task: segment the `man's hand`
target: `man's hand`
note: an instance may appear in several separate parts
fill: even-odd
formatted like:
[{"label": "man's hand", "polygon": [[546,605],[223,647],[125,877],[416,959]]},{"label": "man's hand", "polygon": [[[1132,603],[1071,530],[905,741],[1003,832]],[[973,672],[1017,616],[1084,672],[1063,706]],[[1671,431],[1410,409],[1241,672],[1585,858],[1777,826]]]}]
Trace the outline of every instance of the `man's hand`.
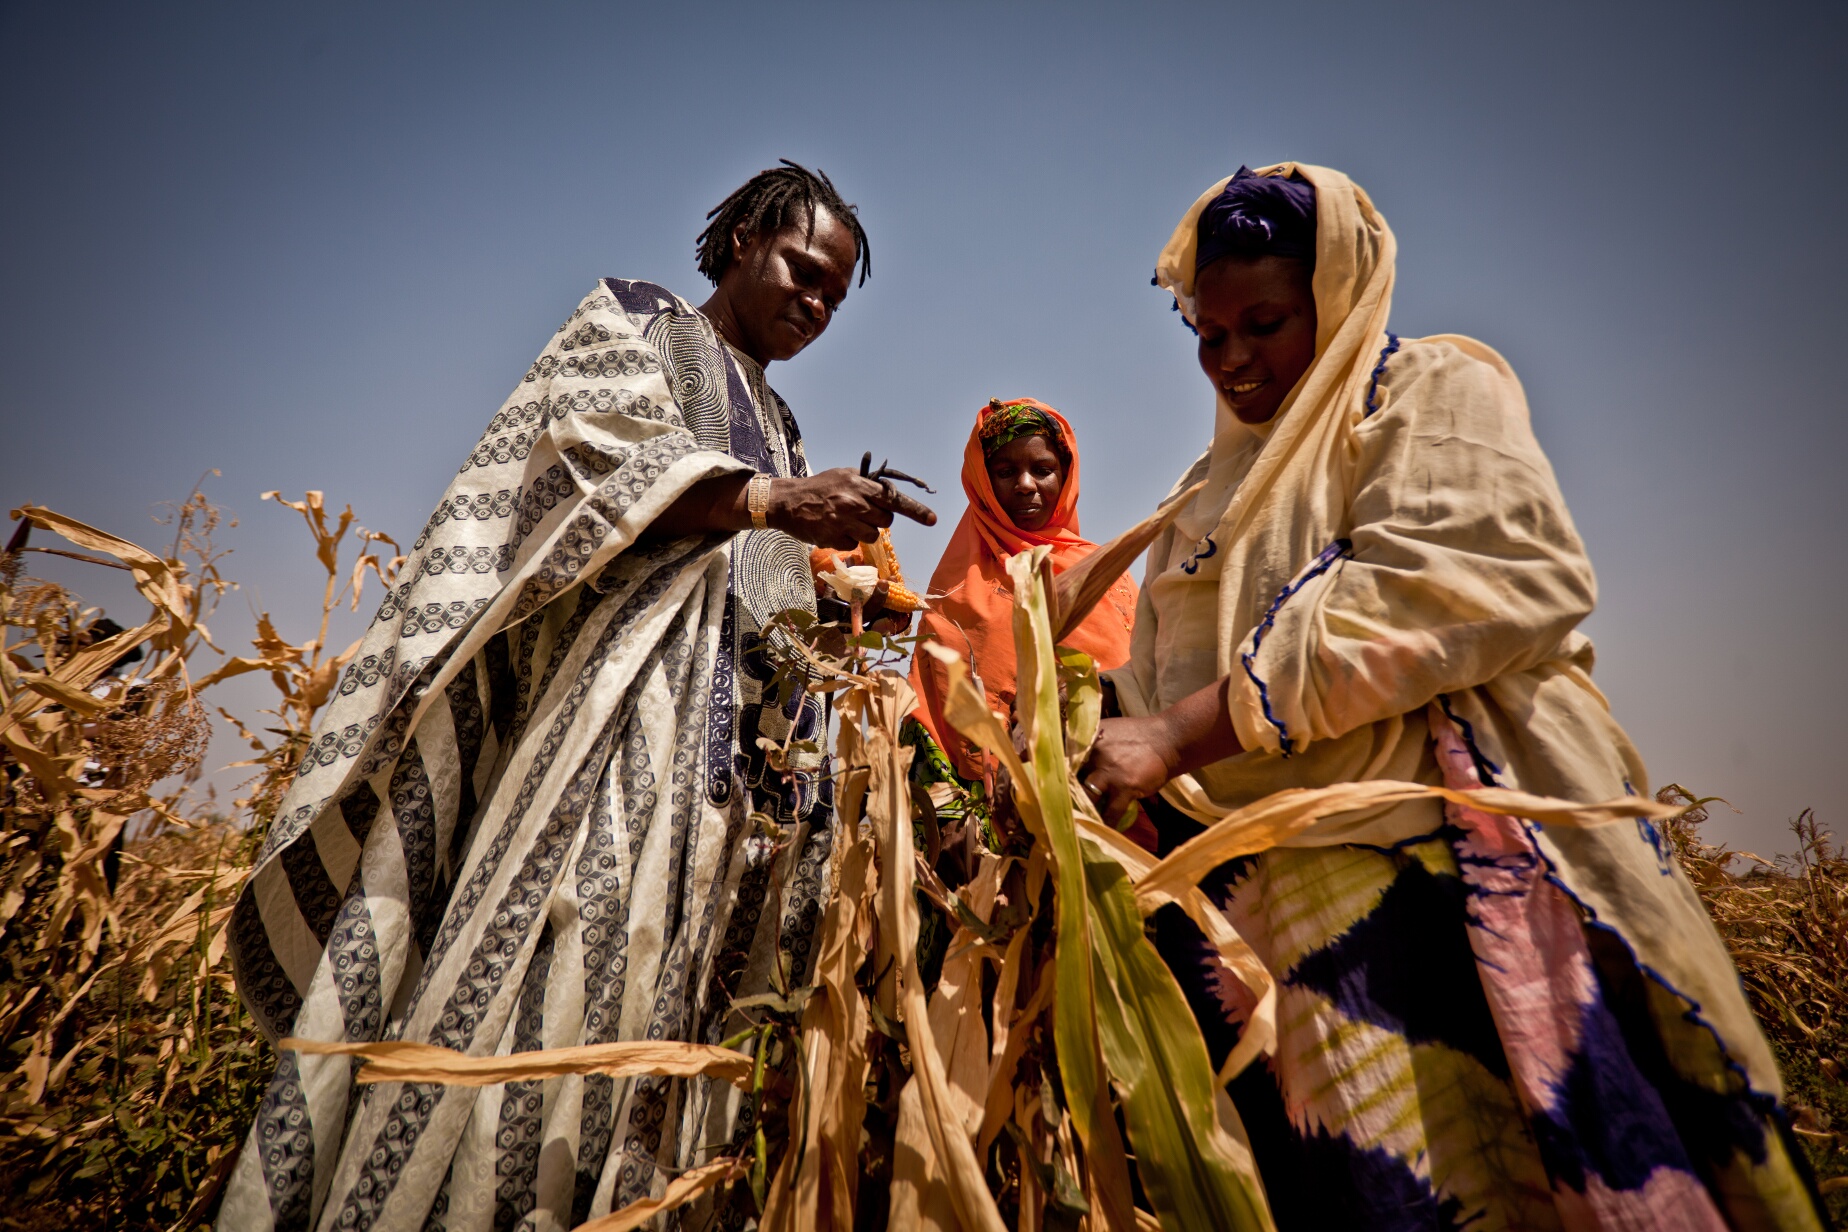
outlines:
[{"label": "man's hand", "polygon": [[885,483],[862,477],[850,468],[835,468],[810,477],[773,479],[766,520],[773,527],[809,544],[839,550],[851,550],[859,544],[876,540],[879,530],[890,526],[898,513],[928,526],[936,524],[935,512]]},{"label": "man's hand", "polygon": [[[772,477],[766,521],[771,526],[809,544],[839,550],[851,550],[859,544],[875,540],[880,529],[890,526],[897,513],[929,526],[937,522],[934,512],[885,483],[860,476],[849,468],[836,468],[808,478]],[[696,482],[641,533],[643,541],[659,541],[712,532],[734,534],[751,528],[746,489],[750,474],[736,472]]]}]

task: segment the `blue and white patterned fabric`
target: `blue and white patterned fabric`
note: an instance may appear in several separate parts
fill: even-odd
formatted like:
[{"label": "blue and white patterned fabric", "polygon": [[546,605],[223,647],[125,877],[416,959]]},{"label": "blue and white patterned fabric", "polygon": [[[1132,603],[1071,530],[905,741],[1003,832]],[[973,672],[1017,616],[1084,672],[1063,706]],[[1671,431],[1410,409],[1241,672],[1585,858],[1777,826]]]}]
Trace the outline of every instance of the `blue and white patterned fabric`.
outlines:
[{"label": "blue and white patterned fabric", "polygon": [[[760,631],[778,610],[814,606],[805,547],[776,531],[639,543],[648,524],[698,480],[725,473],[807,474],[795,422],[754,363],[728,349],[697,310],[658,286],[608,279],[583,300],[493,419],[444,495],[346,669],[234,911],[229,938],[241,996],[266,1034],[329,1041],[409,1040],[481,1055],[629,1039],[718,1040],[731,998],[764,990],[779,960],[799,982],[808,964],[831,837],[831,808],[818,755],[784,775],[767,770],[758,737],[822,742],[820,706],[800,691],[782,708],[769,693]],[[754,1128],[736,1090],[706,1082],[578,1076],[473,1089],[414,1083],[356,1086],[352,1058],[284,1052],[232,1177],[218,1225],[225,1229],[563,1229],[650,1194]],[[691,1226],[737,1224],[730,1211],[703,1206],[682,1213]],[[752,813],[781,824],[785,842],[773,845]]]}]

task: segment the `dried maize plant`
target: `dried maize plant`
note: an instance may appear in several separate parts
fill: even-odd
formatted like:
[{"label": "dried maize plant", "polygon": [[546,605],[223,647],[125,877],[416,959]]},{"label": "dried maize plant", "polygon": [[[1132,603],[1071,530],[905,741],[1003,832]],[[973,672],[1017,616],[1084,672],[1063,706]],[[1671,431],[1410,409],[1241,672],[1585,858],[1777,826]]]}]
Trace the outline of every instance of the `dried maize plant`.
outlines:
[{"label": "dried maize plant", "polygon": [[[162,780],[196,774],[210,727],[187,677],[186,661],[207,635],[203,621],[225,587],[208,544],[213,518],[202,500],[189,500],[180,512],[176,548],[166,558],[42,508],[24,508],[3,565],[4,645],[0,647],[0,744],[5,760],[3,829],[6,887],[0,918],[12,965],[25,965],[38,977],[30,983],[9,980],[20,1000],[0,1011],[9,1044],[30,1040],[8,1093],[15,1115],[57,1088],[97,1033],[74,1039],[65,1027],[76,1004],[112,966],[98,960],[115,912],[114,896],[125,829],[137,814],[171,812],[174,797],[156,798],[148,790]],[[21,577],[26,552],[44,551],[129,571],[153,610],[143,625],[126,631],[86,610],[60,586]],[[33,528],[54,532],[84,551],[35,548],[27,542]],[[188,566],[181,552],[193,537],[207,545]]]},{"label": "dried maize plant", "polygon": [[[1042,547],[1010,561],[1019,686],[1014,721],[992,712],[958,655],[926,644],[948,667],[950,722],[995,759],[1007,788],[987,811],[915,787],[905,723],[917,700],[888,657],[896,643],[877,633],[789,617],[784,682],[835,695],[838,837],[812,984],[735,1003],[748,1025],[723,1045],[632,1043],[476,1058],[419,1045],[285,1042],[283,1046],[366,1056],[359,1082],[410,1078],[472,1084],[580,1073],[671,1075],[738,1084],[756,1099],[758,1134],[750,1154],[712,1159],[647,1200],[582,1226],[600,1232],[638,1227],[725,1184],[743,1185],[765,1232],[842,1232],[875,1228],[1119,1232],[1145,1228],[1269,1230],[1269,1205],[1225,1085],[1276,1040],[1274,979],[1196,884],[1225,859],[1271,846],[1330,816],[1394,799],[1439,798],[1566,825],[1673,815],[1676,807],[1638,799],[1589,809],[1492,787],[1468,792],[1383,781],[1284,791],[1232,813],[1159,861],[1100,820],[1076,780],[1100,725],[1103,693],[1092,662],[1058,645],[1167,520],[1161,514],[1053,580]],[[1238,1045],[1216,1073],[1184,995],[1145,932],[1145,918],[1169,903],[1182,908],[1216,946],[1228,976],[1245,984],[1257,1006]]]},{"label": "dried maize plant", "polygon": [[[895,796],[869,809],[882,858],[881,905],[892,904],[906,993],[900,1008],[912,1075],[901,1098],[891,1221],[945,1228],[1139,1227],[1258,1229],[1270,1227],[1268,1211],[1236,1114],[1224,1095],[1182,992],[1146,935],[1135,880],[1153,867],[1153,859],[1100,821],[1075,783],[1101,719],[1102,688],[1087,657],[1055,647],[1063,607],[1076,624],[1082,576],[1050,584],[1042,549],[1013,558],[1019,739],[988,706],[957,657],[937,648],[951,679],[948,715],[964,735],[997,759],[1009,784],[992,843],[981,844],[967,884],[939,889],[957,923],[937,986],[926,996],[913,959],[917,907],[908,901],[909,815]],[[886,680],[872,694],[872,781],[883,782],[889,738],[913,701],[900,681]]]},{"label": "dried maize plant", "polygon": [[[270,1064],[223,967],[224,926],[266,816],[260,806],[283,789],[302,741],[343,657],[323,652],[333,604],[357,598],[363,569],[388,577],[396,565],[367,550],[386,539],[353,526],[349,510],[329,529],[317,492],[295,507],[307,517],[328,582],[318,639],[292,646],[262,617],[253,658],[233,658],[200,677],[194,664],[202,649],[221,656],[206,624],[229,584],[212,538],[223,517],[198,491],[173,510],[174,540],[164,556],[45,508],[26,506],[0,560],[0,995],[0,1037],[13,1071],[0,1079],[0,1184],[13,1226],[66,1226],[80,1209],[124,1227],[160,1227],[207,1212]],[[230,818],[193,790],[212,729],[199,692],[232,675],[268,670],[280,693],[276,727],[253,735],[256,775]],[[127,572],[152,607],[146,622],[126,631],[57,585],[23,576],[31,553],[45,553]],[[349,529],[362,550],[350,573],[338,564]],[[33,531],[58,535],[70,548],[34,545]]]},{"label": "dried maize plant", "polygon": [[[484,1084],[578,1072],[732,1082],[754,1103],[756,1135],[741,1155],[716,1155],[643,1201],[583,1226],[596,1232],[652,1225],[688,1201],[731,1201],[767,1228],[1268,1228],[1268,1210],[1224,1084],[1275,1040],[1272,977],[1196,887],[1207,870],[1347,809],[1446,790],[1377,782],[1280,793],[1230,815],[1160,861],[1100,822],[1074,779],[1099,726],[1102,695],[1091,663],[1057,645],[1162,525],[1159,514],[1054,580],[1037,552],[1013,562],[1020,696],[1013,720],[993,713],[953,654],[951,720],[1000,765],[1006,789],[990,800],[913,782],[901,640],[859,628],[859,589],[903,587],[888,547],[830,563],[855,599],[850,627],[786,616],[778,687],[835,693],[839,833],[813,983],[736,1001],[734,1036],[717,1046],[642,1041],[481,1059],[407,1043],[290,1046],[365,1055],[359,1080]],[[357,603],[368,571],[390,583],[402,561],[375,549],[392,544],[310,494],[296,503],[326,576],[317,635],[293,644],[262,614],[252,650],[193,680],[190,666],[225,583],[211,539],[219,514],[197,493],[178,509],[175,543],[164,557],[41,508],[29,508],[0,561],[0,885],[0,1034],[17,1066],[1,1083],[0,1164],[11,1227],[66,1227],[80,1212],[129,1228],[179,1228],[209,1216],[271,1062],[222,968],[223,921],[324,700],[352,653],[327,650],[333,610]],[[1693,806],[1668,832],[1726,936],[1804,1104],[1796,1126],[1827,1176],[1840,1170],[1842,972],[1848,969],[1848,862],[1812,817],[1798,821],[1799,856],[1734,877],[1731,853],[1698,839],[1702,800],[1672,786],[1651,817]],[[1238,1046],[1216,1074],[1181,993],[1142,930],[1146,915],[1170,902],[1189,913],[1257,1004]],[[221,710],[250,744],[252,776],[228,818],[187,795],[208,731],[198,691],[247,672],[267,675],[278,692],[268,723],[254,729]],[[143,625],[122,631],[59,587],[21,576],[28,552],[50,552],[129,572],[153,609]],[[1468,793],[1474,807],[1585,825],[1590,811],[1492,789]],[[77,551],[28,544],[32,527],[62,535]]]},{"label": "dried maize plant", "polygon": [[[301,502],[286,500],[276,491],[263,492],[261,499],[276,502],[300,513],[315,544],[316,559],[326,574],[316,637],[294,645],[279,635],[268,612],[259,613],[253,646],[257,655],[232,657],[199,683],[201,688],[244,673],[266,672],[278,694],[277,705],[261,712],[272,717],[276,724],[254,732],[239,718],[221,707],[219,712],[245,739],[255,756],[233,765],[255,770],[234,806],[261,830],[266,830],[312,735],[314,720],[360,643],[357,639],[339,653],[328,653],[328,633],[333,613],[344,604],[357,612],[368,571],[376,576],[388,590],[396,581],[405,558],[389,535],[359,527],[349,504],[329,527],[323,492],[310,489]],[[350,534],[359,550],[350,568],[343,565],[340,555]],[[376,550],[380,544],[393,549],[390,558]]]},{"label": "dried maize plant", "polygon": [[[1808,809],[1790,823],[1797,852],[1771,860],[1706,842],[1699,830],[1715,797],[1699,797],[1678,783],[1659,790],[1658,799],[1687,808],[1665,827],[1669,842],[1724,938],[1753,1007],[1776,1054],[1785,1080],[1795,1134],[1804,1142],[1837,1223],[1848,1217],[1848,1081],[1848,1032],[1848,855]],[[1747,866],[1741,875],[1732,870],[1739,860]]]}]

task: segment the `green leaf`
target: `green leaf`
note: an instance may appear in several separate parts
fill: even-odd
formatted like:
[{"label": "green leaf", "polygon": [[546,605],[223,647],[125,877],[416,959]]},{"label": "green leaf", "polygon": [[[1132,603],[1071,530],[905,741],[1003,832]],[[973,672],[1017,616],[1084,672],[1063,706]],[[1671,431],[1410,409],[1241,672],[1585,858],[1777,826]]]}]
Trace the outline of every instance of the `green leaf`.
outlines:
[{"label": "green leaf", "polygon": [[[1027,767],[1055,862],[1057,911],[1055,1037],[1061,1079],[1093,1172],[1113,1165],[1105,1158],[1116,1129],[1108,1098],[1113,1085],[1121,1105],[1141,1184],[1165,1227],[1270,1231],[1273,1225],[1254,1164],[1218,1118],[1237,1114],[1222,1100],[1203,1039],[1186,1000],[1144,930],[1133,887],[1121,865],[1078,835],[1070,791],[1071,776],[1058,693],[1058,671],[1039,561],[1043,548],[1012,557],[1008,566],[1015,585],[1018,706],[1028,743]],[[1119,1197],[1115,1176],[1103,1172],[1097,1194],[1109,1203]],[[1082,664],[1073,663],[1067,680],[1085,688]]]},{"label": "green leaf", "polygon": [[787,998],[774,993],[762,993],[734,1000],[731,1004],[733,1011],[759,1007],[765,1008],[776,1014],[788,1015],[799,1014],[816,988],[811,985],[793,990]]},{"label": "green leaf", "polygon": [[903,1042],[908,1038],[902,1026],[886,1015],[879,1007],[876,1000],[869,997],[865,1002],[871,1023],[879,1033],[891,1039]]},{"label": "green leaf", "polygon": [[958,891],[951,891],[948,898],[960,924],[974,934],[992,945],[1005,946],[1011,934],[1005,930],[995,928],[980,919],[967,905]]},{"label": "green leaf", "polygon": [[1120,864],[1086,841],[1086,870],[1099,970],[1097,1016],[1104,1054],[1122,1104],[1140,1179],[1165,1226],[1187,1228],[1268,1229],[1272,1223],[1256,1172],[1241,1164],[1237,1148],[1217,1119],[1217,1083],[1201,1033],[1179,986],[1147,936],[1132,885]]},{"label": "green leaf", "polygon": [[1041,1190],[1046,1193],[1054,1207],[1072,1215],[1089,1215],[1090,1209],[1075,1179],[1064,1166],[1062,1157],[1055,1152],[1051,1163],[1038,1159],[1026,1134],[1015,1121],[1009,1120],[1002,1126],[1014,1142],[1021,1163],[1032,1170]]},{"label": "green leaf", "polygon": [[1088,654],[1060,646],[1058,653],[1061,680],[1065,686],[1067,699],[1065,719],[1067,754],[1071,769],[1076,772],[1088,756],[1101,722],[1102,704],[1102,689],[1100,677],[1094,661]]},{"label": "green leaf", "polygon": [[1031,775],[1041,824],[1050,845],[1055,873],[1055,965],[1058,993],[1054,1001],[1054,1038],[1061,1077],[1073,1122],[1085,1146],[1088,1166],[1099,1175],[1098,1196],[1114,1208],[1105,1222],[1128,1227],[1132,1219],[1127,1165],[1111,1111],[1094,1012],[1096,963],[1093,953],[1084,869],[1068,786],[1069,775],[1049,617],[1040,565],[1050,550],[1043,546],[1010,557],[1008,568],[1017,597],[1013,620],[1017,657],[1017,711],[1028,743],[1024,769]]}]

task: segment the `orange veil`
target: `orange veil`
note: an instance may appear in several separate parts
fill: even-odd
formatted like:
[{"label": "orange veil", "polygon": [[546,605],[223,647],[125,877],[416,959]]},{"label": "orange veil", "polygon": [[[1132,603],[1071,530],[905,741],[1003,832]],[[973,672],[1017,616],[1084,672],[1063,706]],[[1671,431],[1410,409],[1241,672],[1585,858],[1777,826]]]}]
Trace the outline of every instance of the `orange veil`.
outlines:
[{"label": "orange veil", "polygon": [[[1077,513],[1080,467],[1076,438],[1068,422],[1054,409],[1032,399],[1009,399],[1003,406],[1027,405],[1044,413],[1058,428],[1071,465],[1051,520],[1039,531],[1024,531],[1015,525],[999,503],[988,477],[980,435],[983,421],[995,408],[984,405],[966,443],[961,478],[969,504],[929,582],[930,608],[923,615],[919,633],[963,654],[982,683],[990,706],[1006,715],[1011,712],[1017,680],[1012,628],[1013,591],[1005,572],[1005,558],[1039,544],[1050,545],[1053,572],[1061,572],[1092,553],[1097,546],[1080,536]],[[1065,644],[1091,655],[1101,671],[1121,665],[1129,660],[1137,589],[1125,573]],[[946,673],[934,657],[914,655],[911,680],[920,700],[917,714],[964,779],[983,777],[981,755],[963,741],[943,716]]]}]

